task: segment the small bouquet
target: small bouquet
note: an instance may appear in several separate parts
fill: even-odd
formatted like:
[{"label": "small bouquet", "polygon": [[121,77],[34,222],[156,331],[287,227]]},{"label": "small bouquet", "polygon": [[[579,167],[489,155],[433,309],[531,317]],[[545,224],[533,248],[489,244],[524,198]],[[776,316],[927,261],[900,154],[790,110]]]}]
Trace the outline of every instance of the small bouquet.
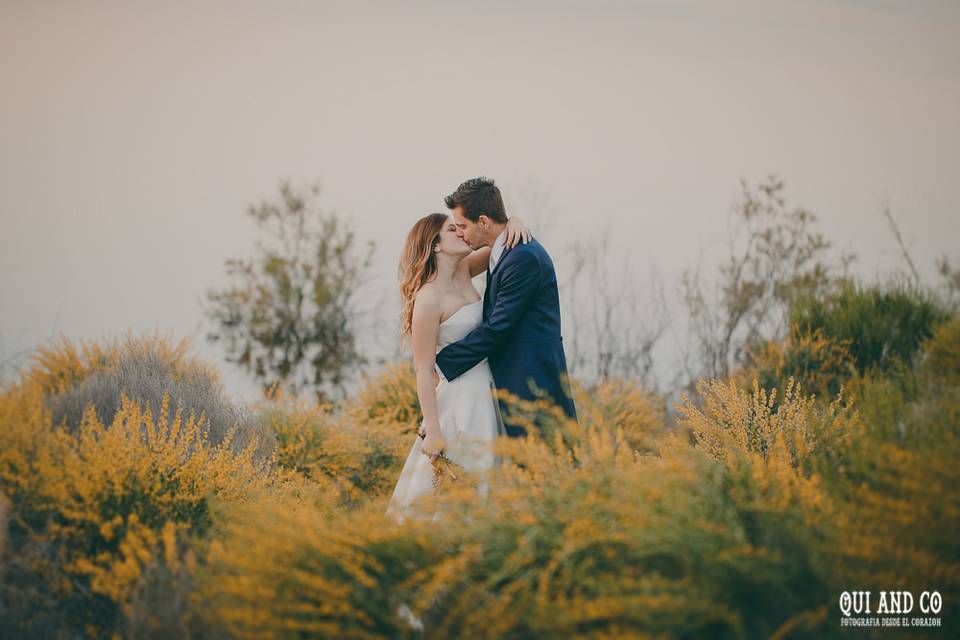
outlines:
[{"label": "small bouquet", "polygon": [[[432,460],[433,472],[433,484],[434,490],[438,490],[447,478],[452,481],[455,481],[462,476],[462,466],[446,456],[445,451]],[[418,430],[418,434],[421,439],[426,438],[426,433],[421,425]]]},{"label": "small bouquet", "polygon": [[448,478],[452,481],[458,480],[462,473],[462,469],[460,465],[443,454],[442,454],[433,461],[433,468],[434,472],[433,479],[433,486],[435,490],[439,489],[443,483],[444,479]]}]

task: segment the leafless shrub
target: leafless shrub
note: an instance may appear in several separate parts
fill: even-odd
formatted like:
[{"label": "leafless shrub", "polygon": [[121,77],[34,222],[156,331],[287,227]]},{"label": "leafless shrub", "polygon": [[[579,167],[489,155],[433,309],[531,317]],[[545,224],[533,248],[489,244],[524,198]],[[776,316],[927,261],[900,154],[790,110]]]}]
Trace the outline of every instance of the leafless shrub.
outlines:
[{"label": "leafless shrub", "polygon": [[[741,198],[732,211],[733,227],[728,241],[729,255],[718,266],[708,265],[708,270],[720,273],[717,280],[704,276],[702,262],[696,269],[684,271],[681,280],[681,297],[687,309],[688,331],[687,344],[682,347],[684,366],[690,380],[701,376],[724,378],[733,366],[743,362],[749,346],[765,339],[782,338],[786,332],[785,310],[793,296],[820,290],[832,283],[832,269],[823,259],[831,244],[816,228],[817,217],[806,209],[787,206],[783,193],[785,183],[773,174],[753,190],[741,179]],[[840,257],[844,272],[854,257],[851,253]]]},{"label": "leafless shrub", "polygon": [[666,319],[662,302],[663,286],[655,272],[650,273],[649,288],[639,286],[629,254],[612,252],[609,231],[595,238],[577,240],[570,249],[568,267],[569,277],[562,290],[570,322],[568,355],[571,373],[581,379],[598,382],[616,378],[635,380],[647,385],[652,383],[653,349],[665,331]]}]

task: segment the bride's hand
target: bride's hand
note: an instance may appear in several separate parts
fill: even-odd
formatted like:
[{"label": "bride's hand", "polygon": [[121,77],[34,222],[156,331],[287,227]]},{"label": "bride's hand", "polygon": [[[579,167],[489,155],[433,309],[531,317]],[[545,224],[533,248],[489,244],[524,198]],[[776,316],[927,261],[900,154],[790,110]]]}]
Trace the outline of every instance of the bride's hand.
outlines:
[{"label": "bride's hand", "polygon": [[429,458],[431,462],[444,453],[445,445],[444,439],[439,430],[432,430],[427,430],[426,435],[421,446],[421,452]]},{"label": "bride's hand", "polygon": [[508,221],[506,227],[506,236],[505,245],[510,248],[514,248],[522,238],[524,244],[528,243],[532,237],[531,230],[516,217],[511,217]]}]

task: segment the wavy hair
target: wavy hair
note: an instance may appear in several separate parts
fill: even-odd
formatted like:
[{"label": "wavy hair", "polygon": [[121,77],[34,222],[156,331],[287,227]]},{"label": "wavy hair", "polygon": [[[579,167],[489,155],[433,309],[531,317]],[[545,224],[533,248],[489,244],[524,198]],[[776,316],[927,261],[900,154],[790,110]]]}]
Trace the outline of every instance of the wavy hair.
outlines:
[{"label": "wavy hair", "polygon": [[400,330],[401,340],[412,336],[412,318],[415,298],[422,286],[428,282],[437,271],[437,264],[434,248],[439,241],[440,232],[449,219],[449,215],[442,213],[432,213],[418,220],[409,233],[402,252],[399,265],[399,276],[402,305]]}]

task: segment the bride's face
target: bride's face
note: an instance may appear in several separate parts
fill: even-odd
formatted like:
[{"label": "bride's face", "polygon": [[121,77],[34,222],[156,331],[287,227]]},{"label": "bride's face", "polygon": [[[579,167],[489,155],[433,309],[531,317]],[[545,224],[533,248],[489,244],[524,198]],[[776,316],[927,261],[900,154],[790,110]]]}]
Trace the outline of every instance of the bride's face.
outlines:
[{"label": "bride's face", "polygon": [[472,251],[469,245],[459,236],[457,225],[451,216],[440,231],[438,247],[440,253],[453,256],[464,256],[468,254]]}]

